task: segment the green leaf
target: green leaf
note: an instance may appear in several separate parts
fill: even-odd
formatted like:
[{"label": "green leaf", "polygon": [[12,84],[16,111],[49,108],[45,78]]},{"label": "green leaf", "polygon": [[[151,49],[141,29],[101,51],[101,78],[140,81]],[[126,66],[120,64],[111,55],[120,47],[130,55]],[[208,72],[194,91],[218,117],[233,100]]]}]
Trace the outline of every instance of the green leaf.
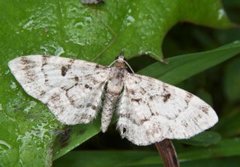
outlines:
[{"label": "green leaf", "polygon": [[[28,149],[31,150],[31,154],[24,154],[21,152],[23,159],[27,159],[31,158],[34,152],[33,151],[37,146],[38,150],[43,148],[43,155],[51,155],[45,153],[44,149],[49,150],[46,152],[51,152],[50,144],[54,138],[53,138],[55,130],[58,126],[54,118],[47,110],[43,105],[37,105],[33,102],[31,97],[26,96],[22,89],[17,87],[15,81],[9,79],[9,73],[2,75],[4,76],[1,89],[1,92],[4,92],[7,97],[10,97],[11,101],[9,101],[5,98],[1,97],[1,100],[5,101],[6,106],[2,105],[3,112],[1,112],[1,121],[5,120],[5,123],[0,125],[6,124],[8,127],[7,132],[2,126],[1,132],[5,134],[6,138],[2,140],[3,149],[5,154],[0,154],[5,157],[13,151],[9,148],[22,146],[26,152]],[[99,125],[91,125],[85,126],[79,125],[78,127],[74,127],[74,129],[70,135],[71,136],[68,143],[62,147],[56,147],[55,149],[56,153],[55,158],[59,157],[72,149],[79,144],[85,141],[99,132]],[[177,69],[173,68],[173,69],[167,72],[174,73],[171,71],[179,72],[178,67]],[[236,54],[236,50],[235,43],[233,48],[234,52],[229,52]],[[10,128],[14,129],[16,132],[12,135]],[[19,154],[19,150],[16,148],[15,154]],[[228,48],[230,50],[228,45],[220,48]],[[18,138],[20,142],[13,142]],[[183,67],[189,64],[183,63]],[[8,162],[8,160],[0,161],[3,162]],[[19,132],[17,134],[16,131],[17,128]],[[13,144],[8,142],[12,140]],[[27,143],[28,147],[24,148]],[[216,49],[217,53],[220,49]],[[227,54],[223,54],[229,58]],[[40,137],[38,133],[42,134]],[[49,160],[50,158],[44,157]],[[164,66],[168,68],[168,65]],[[83,133],[79,133],[80,130]],[[192,63],[196,60],[194,59]],[[39,147],[41,145],[44,147]],[[189,72],[187,70],[185,72]],[[197,71],[196,73],[201,71]],[[52,130],[52,134],[50,133]],[[194,57],[194,55],[191,56]],[[180,80],[177,81],[180,82]],[[59,134],[62,135],[62,133]],[[61,140],[60,143],[61,146]]]},{"label": "green leaf", "polygon": [[[69,55],[73,58],[79,58],[108,64],[122,49],[129,58],[141,53],[147,53],[159,60],[163,58],[160,47],[164,37],[171,27],[177,23],[184,20],[203,25],[220,28],[231,27],[232,25],[227,18],[223,11],[220,1],[215,1],[211,3],[207,0],[201,2],[184,0],[180,2],[176,0],[135,0],[131,1],[125,0],[108,0],[104,5],[90,6],[83,5],[78,1],[73,0],[67,1],[50,1],[46,0],[40,1],[29,0],[15,1],[1,1],[0,2],[0,37],[1,41],[0,46],[0,132],[0,166],[51,166],[53,157],[55,158],[59,157],[94,135],[99,132],[99,126],[97,122],[87,126],[68,127],[72,130],[66,130],[53,116],[44,105],[26,94],[11,74],[7,66],[8,61],[18,56],[32,54]],[[191,12],[190,11],[194,6],[198,8]],[[57,136],[56,144],[53,142]],[[208,13],[208,18],[203,14]]]},{"label": "green leaf", "polygon": [[239,156],[240,154],[240,139],[238,138],[235,138],[231,139],[224,139],[213,147],[193,147],[185,148],[181,149],[181,153],[179,154],[179,158],[183,161],[193,160],[206,159],[216,157],[222,157]]},{"label": "green leaf", "polygon": [[157,62],[139,71],[140,74],[147,75],[156,78],[161,79],[161,80],[169,83],[176,84],[198,73],[218,64],[225,61],[230,58],[236,56],[239,52],[240,54],[240,45],[239,41],[235,41],[234,43],[228,44],[223,46],[216,49],[210,50],[208,51],[189,54],[177,56],[167,59],[167,64],[164,64],[160,62]]},{"label": "green leaf", "polygon": [[[113,166],[117,166],[121,167],[126,166],[132,167],[143,166],[161,166],[162,163],[157,152],[158,151],[153,152],[145,151],[80,151],[76,152],[74,151],[56,161],[55,161],[54,165],[58,167],[67,166],[68,163],[73,167],[81,165],[81,167],[89,167],[93,166],[96,167]],[[213,147],[205,147],[199,148],[201,147],[191,148],[193,147],[182,149],[178,154],[181,164],[181,166],[191,166],[189,165],[196,166],[200,162],[204,166],[208,164],[208,161],[212,161],[213,158],[228,157],[233,156],[240,156],[240,139],[233,139],[231,140],[224,140],[219,143]],[[215,164],[220,162],[216,158]],[[224,166],[227,167],[226,162]],[[199,161],[204,159],[205,161]],[[211,160],[208,159],[212,158]]]},{"label": "green leaf", "polygon": [[181,142],[189,145],[198,146],[205,146],[203,147],[209,146],[215,144],[216,144],[221,141],[221,137],[219,133],[208,131],[201,133],[187,140],[181,140]]},{"label": "green leaf", "polygon": [[240,75],[240,59],[239,57],[235,59],[230,63],[228,65],[226,68],[224,78],[224,90],[227,96],[228,100],[232,102],[236,102],[240,100],[240,92],[239,88],[240,82],[240,77],[235,77]]},{"label": "green leaf", "polygon": [[63,129],[59,130],[58,134],[55,141],[54,148],[54,155],[53,159],[56,159],[62,156],[67,153],[73,149],[98,133],[99,133],[100,129],[100,122],[99,120],[92,121],[94,122],[86,125],[68,126]]},{"label": "green leaf", "polygon": [[229,106],[226,110],[226,111],[225,115],[223,115],[219,122],[216,126],[217,131],[219,131],[222,135],[222,136],[226,137],[230,137],[239,136],[240,132],[240,128],[239,124],[240,120],[240,108],[239,106],[231,110],[229,110]]},{"label": "green leaf", "polygon": [[180,1],[174,0],[113,0],[109,0],[104,4],[91,7],[82,4],[78,1],[50,1],[46,0],[42,1],[26,0],[24,1],[11,1],[7,3],[4,1],[0,1],[0,18],[1,28],[0,35],[2,40],[7,38],[0,48],[7,48],[8,52],[5,49],[0,52],[4,55],[8,53],[8,57],[13,58],[17,55],[41,53],[42,54],[60,54],[64,52],[65,54],[88,60],[94,60],[105,64],[111,62],[116,55],[123,50],[128,57],[132,57],[138,54],[147,53],[159,60],[162,59],[161,45],[164,37],[171,27],[179,22],[186,21],[197,24],[220,28],[224,28],[234,26],[228,19],[222,6],[219,0],[214,0],[209,3],[209,0],[194,1],[184,0]]},{"label": "green leaf", "polygon": [[222,158],[208,159],[198,160],[190,162],[183,162],[181,166],[182,167],[204,167],[202,166],[207,167],[230,167],[228,166],[234,167],[238,167],[240,163],[240,161],[239,157],[229,157],[227,158],[223,157],[225,158],[220,157]]}]

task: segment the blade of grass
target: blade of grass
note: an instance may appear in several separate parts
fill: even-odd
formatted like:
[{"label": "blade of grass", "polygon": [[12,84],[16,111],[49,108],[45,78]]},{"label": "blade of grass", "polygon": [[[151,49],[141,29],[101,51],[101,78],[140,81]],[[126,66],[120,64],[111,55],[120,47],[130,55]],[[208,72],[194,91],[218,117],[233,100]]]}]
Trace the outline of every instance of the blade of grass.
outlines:
[{"label": "blade of grass", "polygon": [[239,40],[234,42],[212,50],[203,52],[194,53],[183,55],[177,56],[167,59],[168,64],[164,64],[160,62],[157,62],[153,64],[148,66],[142,70],[138,71],[138,73],[160,79],[163,81],[173,84],[176,84],[194,75],[214,66],[223,62],[235,56],[240,53],[240,44]]},{"label": "blade of grass", "polygon": [[[113,166],[161,166],[162,162],[160,161],[159,156],[156,152],[142,151],[78,151],[76,152],[74,151],[56,161],[55,161],[54,165],[59,167],[63,166],[67,166],[70,162],[74,166],[81,164],[81,167],[88,167],[95,166],[93,167]],[[188,162],[190,164],[197,164],[193,161],[202,160],[209,160],[209,159],[222,157],[239,156],[240,154],[240,139],[238,138],[236,139],[229,139],[223,140],[219,143],[212,147],[188,147],[182,150],[178,153],[180,161],[184,162]]]}]

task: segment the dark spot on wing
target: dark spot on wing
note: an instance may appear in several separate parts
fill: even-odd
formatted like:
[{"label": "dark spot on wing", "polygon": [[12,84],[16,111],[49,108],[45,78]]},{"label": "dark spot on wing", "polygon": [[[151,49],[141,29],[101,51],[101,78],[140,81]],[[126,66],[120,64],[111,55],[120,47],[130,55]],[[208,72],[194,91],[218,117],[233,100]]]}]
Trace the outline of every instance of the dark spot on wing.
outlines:
[{"label": "dark spot on wing", "polygon": [[52,95],[51,98],[52,101],[56,101],[55,102],[60,100],[60,95],[55,93],[55,94]]},{"label": "dark spot on wing", "polygon": [[151,107],[149,103],[146,103],[150,111],[152,116],[158,115],[160,114],[156,113],[153,112]]},{"label": "dark spot on wing", "polygon": [[143,96],[146,92],[146,90],[144,88],[140,87],[140,92]]},{"label": "dark spot on wing", "polygon": [[28,59],[30,58],[24,57],[23,57],[20,59],[22,64],[24,65],[29,64],[34,62]]},{"label": "dark spot on wing", "polygon": [[22,65],[23,63],[23,65],[27,63],[27,58],[25,57],[23,57],[20,59],[21,63]]},{"label": "dark spot on wing", "polygon": [[42,69],[43,67],[43,66],[47,65],[47,62],[48,56],[42,56]]},{"label": "dark spot on wing", "polygon": [[36,67],[36,64],[25,64],[25,66],[21,69],[24,71],[32,70],[32,69]]},{"label": "dark spot on wing", "polygon": [[29,83],[33,82],[36,78],[36,77],[35,73],[31,70],[26,70],[28,71],[25,71],[26,78],[28,79],[27,83]]},{"label": "dark spot on wing", "polygon": [[69,63],[68,67],[70,68],[71,66],[75,61],[75,59],[69,59]]},{"label": "dark spot on wing", "polygon": [[74,79],[77,83],[79,81],[79,77],[75,76]]},{"label": "dark spot on wing", "polygon": [[149,121],[149,119],[145,118],[141,120],[140,119],[140,124],[144,124],[142,123]]},{"label": "dark spot on wing", "polygon": [[96,64],[95,68],[97,69],[100,68],[100,65]]},{"label": "dark spot on wing", "polygon": [[85,88],[92,90],[91,89],[93,88],[91,87],[87,84],[85,84]]},{"label": "dark spot on wing", "polygon": [[193,94],[189,92],[188,91],[187,96],[188,98],[192,98],[193,96]]},{"label": "dark spot on wing", "polygon": [[122,129],[122,133],[126,133],[126,128],[124,126]]},{"label": "dark spot on wing", "polygon": [[44,75],[45,80],[45,84],[50,80],[46,79],[48,78],[48,76],[44,70],[44,66],[48,65],[47,64],[48,58],[48,56],[42,56],[42,62],[41,71]]},{"label": "dark spot on wing", "polygon": [[135,91],[134,90],[130,90],[130,94],[135,95]]},{"label": "dark spot on wing", "polygon": [[30,59],[26,57],[22,57],[20,60],[22,65],[23,65],[23,66],[22,70],[26,72],[27,74],[27,71],[30,71],[37,66],[36,62],[31,60],[32,59]]},{"label": "dark spot on wing", "polygon": [[45,83],[46,83],[49,81],[46,77],[48,76],[45,74],[44,73],[45,77]]},{"label": "dark spot on wing", "polygon": [[188,127],[188,123],[186,122],[184,122],[183,126],[186,127]]},{"label": "dark spot on wing", "polygon": [[61,75],[64,76],[65,76],[67,72],[71,67],[75,60],[73,59],[69,59],[68,64],[64,66],[62,66],[61,71]]},{"label": "dark spot on wing", "polygon": [[134,95],[135,95],[135,91],[132,89],[130,89],[126,88],[126,90],[129,94]]},{"label": "dark spot on wing", "polygon": [[171,95],[172,94],[168,93],[161,96],[163,96],[163,102],[167,102],[171,96]]},{"label": "dark spot on wing", "polygon": [[81,105],[78,105],[78,108],[83,108],[85,106]]},{"label": "dark spot on wing", "polygon": [[132,98],[131,101],[134,102],[140,103],[139,102],[143,99],[140,98]]},{"label": "dark spot on wing", "polygon": [[92,108],[90,109],[97,110],[97,106],[93,105],[90,103],[89,103],[85,106],[89,108],[90,107]]},{"label": "dark spot on wing", "polygon": [[94,110],[96,110],[98,108],[94,105],[93,105],[90,107]]},{"label": "dark spot on wing", "polygon": [[163,92],[161,96],[163,97],[163,102],[166,102],[170,99],[171,95],[169,91],[168,90],[168,85],[164,84],[163,85]]},{"label": "dark spot on wing", "polygon": [[71,105],[75,106],[75,102],[73,98],[68,95],[68,89],[67,91],[66,89],[65,94]]},{"label": "dark spot on wing", "polygon": [[163,84],[163,90],[166,91],[167,91],[168,87],[169,86],[164,83]]},{"label": "dark spot on wing", "polygon": [[209,108],[206,106],[202,106],[200,107],[201,111],[202,111],[206,114],[208,114],[208,112]]},{"label": "dark spot on wing", "polygon": [[39,95],[41,97],[45,95],[47,93],[45,91],[41,91]]},{"label": "dark spot on wing", "polygon": [[194,95],[188,92],[184,100],[185,100],[186,104],[188,105],[190,101],[193,96]]},{"label": "dark spot on wing", "polygon": [[62,66],[61,71],[61,75],[64,76],[65,76],[68,70],[68,69],[66,66]]},{"label": "dark spot on wing", "polygon": [[89,115],[86,113],[82,113],[80,116],[81,120],[88,120],[89,119]]},{"label": "dark spot on wing", "polygon": [[152,95],[148,97],[150,98],[148,99],[153,100],[156,96],[155,95]]}]

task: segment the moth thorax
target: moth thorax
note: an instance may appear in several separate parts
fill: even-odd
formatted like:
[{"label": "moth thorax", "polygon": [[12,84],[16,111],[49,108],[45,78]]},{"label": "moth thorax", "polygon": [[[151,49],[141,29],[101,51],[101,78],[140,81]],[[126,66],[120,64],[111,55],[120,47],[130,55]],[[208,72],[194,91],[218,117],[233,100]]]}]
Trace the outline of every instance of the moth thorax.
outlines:
[{"label": "moth thorax", "polygon": [[123,86],[123,79],[125,71],[125,69],[118,69],[117,67],[113,67],[110,74],[109,80],[107,86],[107,92],[111,94],[115,94],[118,95],[121,93]]},{"label": "moth thorax", "polygon": [[127,68],[125,62],[123,61],[115,61],[117,62],[113,65],[117,68],[120,69],[126,69]]}]

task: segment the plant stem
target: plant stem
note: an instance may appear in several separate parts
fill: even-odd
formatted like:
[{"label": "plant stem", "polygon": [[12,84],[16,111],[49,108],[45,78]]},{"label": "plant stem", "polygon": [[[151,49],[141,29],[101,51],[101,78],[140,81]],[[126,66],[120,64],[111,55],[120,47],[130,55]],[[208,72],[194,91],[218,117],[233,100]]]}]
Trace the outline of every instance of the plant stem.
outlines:
[{"label": "plant stem", "polygon": [[160,142],[156,143],[155,144],[155,145],[159,153],[162,158],[164,166],[165,167],[180,167],[177,157],[177,155],[174,147],[171,141],[172,140],[166,139]]}]

